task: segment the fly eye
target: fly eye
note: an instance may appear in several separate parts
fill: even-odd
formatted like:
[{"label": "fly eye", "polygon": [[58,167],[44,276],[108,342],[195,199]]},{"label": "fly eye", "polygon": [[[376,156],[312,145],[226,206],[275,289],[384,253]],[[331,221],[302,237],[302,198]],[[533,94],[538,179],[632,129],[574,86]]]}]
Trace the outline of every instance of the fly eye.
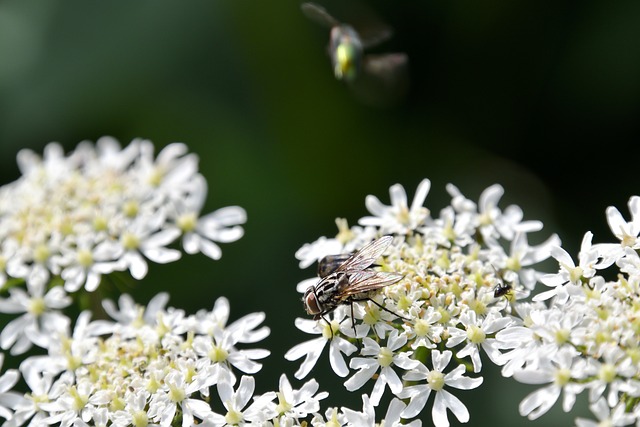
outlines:
[{"label": "fly eye", "polygon": [[307,314],[317,314],[322,311],[319,307],[317,299],[312,287],[306,291],[306,292],[303,298],[303,304]]}]

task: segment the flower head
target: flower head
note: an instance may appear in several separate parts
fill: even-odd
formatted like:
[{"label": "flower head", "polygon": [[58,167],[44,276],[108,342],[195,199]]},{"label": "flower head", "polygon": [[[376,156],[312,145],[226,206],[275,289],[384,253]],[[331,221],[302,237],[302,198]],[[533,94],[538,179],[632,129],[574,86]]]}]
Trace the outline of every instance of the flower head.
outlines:
[{"label": "flower head", "polygon": [[[263,339],[269,333],[268,329],[256,328],[264,317],[259,313],[243,317],[226,326],[228,302],[224,299],[216,303],[212,312],[188,316],[181,310],[165,306],[166,294],[155,297],[148,308],[135,305],[129,297],[121,297],[119,311],[112,303],[106,305],[117,321],[91,321],[88,312],[83,313],[76,321],[72,332],[60,330],[48,346],[46,355],[27,357],[19,367],[30,390],[25,400],[14,405],[16,425],[48,419],[55,420],[65,426],[77,425],[144,425],[153,424],[161,426],[181,425],[185,427],[214,419],[215,415],[208,402],[211,387],[223,383],[222,388],[231,387],[235,382],[234,369],[255,372],[262,366],[253,361],[269,353],[258,349],[241,349],[236,346]],[[223,319],[213,328],[203,328],[199,319]],[[206,347],[204,343],[210,343],[209,351],[202,351]],[[245,379],[241,389],[248,387]]]},{"label": "flower head", "polygon": [[[448,373],[445,369],[452,358],[469,360],[474,372],[482,371],[481,351],[495,364],[510,363],[504,353],[512,348],[495,336],[514,325],[512,309],[517,301],[527,296],[541,273],[536,265],[550,256],[552,246],[561,243],[555,234],[539,246],[528,245],[527,233],[540,230],[540,221],[524,221],[521,209],[514,205],[502,210],[497,205],[504,191],[498,185],[483,191],[479,205],[467,199],[454,186],[447,187],[453,197],[452,204],[441,210],[439,218],[431,218],[430,209],[423,206],[431,183],[423,179],[410,206],[402,186],[395,185],[390,188],[391,206],[385,206],[374,196],[367,197],[366,206],[372,215],[360,219],[360,227],[346,228],[346,222],[340,222],[338,236],[348,236],[347,240],[321,238],[297,252],[303,268],[327,255],[341,255],[335,258],[345,263],[335,266],[337,286],[329,287],[321,267],[320,278],[304,280],[297,285],[297,291],[306,292],[312,287],[328,302],[329,310],[319,313],[316,320],[296,319],[296,326],[306,332],[324,336],[295,346],[285,356],[290,360],[305,358],[295,376],[303,377],[312,370],[324,347],[329,341],[331,366],[340,377],[349,375],[345,358],[349,358],[348,367],[356,371],[343,383],[349,391],[359,390],[372,379],[372,390],[365,400],[375,407],[387,390],[397,396],[411,399],[409,405],[400,411],[403,418],[414,418],[422,410],[431,391],[437,391],[433,412],[435,425],[448,425],[446,414],[447,407],[463,422],[470,418],[465,405],[444,389],[445,385],[464,389],[478,387],[482,379],[464,377],[465,365],[461,364]],[[385,250],[374,259],[361,260],[361,249],[372,241],[389,235],[393,236]],[[367,423],[373,419],[365,404],[364,411],[355,417]],[[494,291],[499,287],[512,290],[509,301]],[[353,422],[354,412],[344,411],[348,424]],[[416,384],[406,387],[400,378],[415,380]],[[431,354],[433,369],[423,367]],[[383,281],[391,276],[398,280]],[[437,348],[448,348],[443,354]]]},{"label": "flower head", "polygon": [[128,269],[135,279],[142,279],[148,271],[147,261],[167,264],[180,258],[181,252],[169,246],[182,235],[184,248],[187,253],[201,252],[217,260],[220,256],[220,248],[213,242],[231,242],[243,236],[240,225],[246,221],[244,210],[238,207],[229,207],[201,217],[201,210],[206,193],[204,178],[197,171],[198,157],[187,152],[187,146],[179,143],[170,144],[154,156],[153,144],[146,140],[136,139],[123,149],[114,138],[102,137],[94,144],[84,142],[66,156],[59,144],[48,144],[42,157],[29,150],[19,151],[18,162],[22,175],[18,180],[0,187],[0,239],[3,243],[0,258],[0,288],[9,278],[20,279],[40,285],[47,284],[52,277],[61,276],[66,292],[74,292],[83,287],[90,292],[97,289],[104,275]]}]

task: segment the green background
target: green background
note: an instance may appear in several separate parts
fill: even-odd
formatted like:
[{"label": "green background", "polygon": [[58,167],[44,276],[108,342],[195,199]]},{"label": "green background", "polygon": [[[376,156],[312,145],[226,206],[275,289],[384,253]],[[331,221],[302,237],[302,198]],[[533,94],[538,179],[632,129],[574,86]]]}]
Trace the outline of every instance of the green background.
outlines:
[{"label": "green background", "polygon": [[[233,318],[255,311],[265,311],[272,335],[262,344],[273,352],[257,378],[259,391],[275,388],[280,372],[287,372],[291,380],[298,364],[283,361],[284,351],[308,337],[295,329],[293,319],[304,314],[295,283],[314,274],[299,270],[293,253],[305,243],[336,232],[334,217],[345,217],[351,225],[367,213],[363,198],[372,193],[388,204],[388,187],[401,182],[411,197],[421,179],[431,178],[433,186],[425,204],[436,214],[450,202],[444,184],[452,182],[474,201],[485,187],[498,182],[506,188],[503,207],[512,202],[523,207],[526,219],[543,219],[546,230],[531,239],[534,243],[557,231],[570,253],[576,254],[585,230],[594,231],[594,242],[612,241],[603,211],[614,204],[628,217],[626,202],[637,190],[640,76],[640,1],[413,1],[323,2],[339,19],[356,20],[365,5],[395,29],[394,38],[378,49],[408,53],[411,77],[409,94],[399,105],[383,109],[365,105],[333,78],[326,50],[328,31],[303,17],[297,1],[122,1],[0,0],[0,182],[7,183],[20,176],[14,159],[19,148],[41,151],[46,143],[57,140],[69,151],[80,141],[111,134],[125,144],[137,136],[151,139],[159,149],[172,141],[185,142],[200,158],[200,170],[210,184],[206,212],[237,203],[249,212],[243,240],[223,246],[223,258],[216,263],[198,254],[169,265],[156,266],[132,294],[142,303],[163,289],[171,293],[170,304],[190,312],[210,307],[221,294],[230,298]],[[474,392],[455,392],[471,410],[471,425],[570,425],[575,414],[566,416],[557,408],[533,424],[517,415],[517,404],[532,388],[500,378],[496,369],[486,369],[484,385]],[[360,408],[360,397],[345,394],[340,379],[327,373],[326,354],[314,375],[332,395],[328,403]]]}]

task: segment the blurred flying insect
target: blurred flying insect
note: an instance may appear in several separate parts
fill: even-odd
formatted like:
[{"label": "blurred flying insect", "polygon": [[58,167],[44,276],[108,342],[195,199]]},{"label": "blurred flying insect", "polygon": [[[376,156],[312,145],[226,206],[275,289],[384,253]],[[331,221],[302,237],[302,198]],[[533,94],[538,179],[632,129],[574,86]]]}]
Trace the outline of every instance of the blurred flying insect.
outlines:
[{"label": "blurred flying insect", "polygon": [[302,300],[307,313],[314,316],[315,320],[324,319],[324,315],[344,304],[351,304],[352,323],[355,331],[355,325],[353,321],[353,302],[370,300],[384,310],[397,315],[370,298],[369,293],[395,283],[402,279],[403,275],[396,273],[378,271],[371,268],[374,263],[383,253],[393,240],[393,236],[383,236],[367,245],[355,253],[342,260],[343,255],[331,256],[336,258],[324,258],[319,265],[320,280],[316,285],[308,287]]},{"label": "blurred flying insect", "polygon": [[405,95],[407,89],[408,73],[408,56],[404,53],[365,54],[365,50],[372,48],[389,39],[392,35],[392,30],[387,26],[380,23],[372,24],[373,29],[365,30],[356,30],[353,26],[339,21],[332,16],[322,7],[314,3],[308,2],[301,5],[302,12],[310,19],[330,29],[330,38],[328,50],[335,78],[346,83],[360,100],[369,104],[379,106],[386,106],[396,103]]}]

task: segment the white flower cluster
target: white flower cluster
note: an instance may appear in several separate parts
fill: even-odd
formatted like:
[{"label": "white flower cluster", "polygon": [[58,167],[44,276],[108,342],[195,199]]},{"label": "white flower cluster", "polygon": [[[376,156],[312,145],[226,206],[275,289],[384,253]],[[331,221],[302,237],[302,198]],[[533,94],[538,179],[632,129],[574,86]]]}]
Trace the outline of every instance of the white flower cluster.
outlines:
[{"label": "white flower cluster", "polygon": [[[430,189],[430,181],[423,180],[410,207],[403,186],[395,185],[390,188],[391,205],[387,206],[374,196],[367,196],[366,205],[372,215],[360,219],[359,226],[348,227],[343,219],[337,221],[339,232],[335,238],[322,238],[301,248],[296,254],[303,268],[321,260],[327,255],[357,251],[371,240],[391,234],[395,238],[382,257],[368,268],[402,275],[403,279],[376,292],[348,297],[333,311],[320,313],[319,320],[296,318],[296,327],[307,333],[320,336],[290,349],[285,356],[288,360],[304,359],[295,376],[302,379],[310,373],[327,345],[331,365],[337,376],[346,377],[355,371],[343,384],[350,392],[360,389],[375,378],[371,392],[364,396],[365,408],[362,414],[373,419],[372,408],[378,405],[387,387],[394,396],[386,416],[396,420],[409,420],[419,415],[433,393],[432,418],[436,426],[448,426],[447,409],[461,422],[470,421],[467,407],[447,389],[471,389],[481,385],[482,351],[496,364],[502,364],[502,344],[496,340],[496,334],[513,324],[510,304],[529,295],[541,274],[534,265],[550,256],[550,248],[561,243],[555,234],[539,246],[528,245],[527,233],[540,230],[543,225],[538,221],[523,221],[523,211],[515,205],[500,210],[498,203],[503,193],[502,187],[495,185],[485,190],[477,204],[466,198],[452,184],[447,187],[453,201],[435,217],[422,205]],[[354,411],[334,408],[324,418],[318,416],[312,424],[320,426],[341,415],[348,421]],[[302,293],[318,282],[318,277],[300,282],[297,290]],[[346,284],[333,292],[340,293],[350,285]],[[466,377],[467,371],[477,375]]]},{"label": "white flower cluster", "polygon": [[559,264],[559,273],[544,276],[540,281],[552,289],[534,296],[534,303],[519,305],[516,310],[519,322],[499,332],[497,338],[501,345],[509,350],[505,355],[503,374],[524,383],[545,385],[525,398],[520,405],[520,413],[534,419],[547,412],[562,395],[562,409],[567,412],[571,410],[578,394],[587,391],[596,422],[578,418],[576,425],[580,427],[640,425],[640,255],[640,197],[634,196],[628,201],[632,219],[627,222],[616,208],[608,207],[606,214],[611,231],[619,241],[615,243],[592,244],[592,233],[587,232],[583,239],[577,262],[561,247],[553,247],[552,254]]},{"label": "white flower cluster", "polygon": [[[264,313],[252,313],[228,324],[230,306],[225,298],[219,298],[210,312],[204,310],[189,316],[180,309],[164,308],[169,296],[160,293],[145,308],[135,304],[128,295],[121,296],[118,309],[112,302],[105,301],[105,308],[116,321],[90,321],[90,312],[83,312],[76,321],[73,331],[59,331],[48,347],[46,355],[28,357],[20,364],[20,371],[30,391],[20,398],[14,393],[7,399],[6,387],[0,388],[0,400],[10,403],[10,412],[0,406],[0,415],[8,419],[3,425],[9,427],[26,425],[33,426],[52,425],[82,427],[89,426],[138,427],[154,425],[191,427],[196,424],[206,426],[240,425],[255,423],[266,425],[299,425],[298,418],[304,418],[319,410],[319,401],[328,395],[324,392],[318,393],[318,385],[313,379],[294,391],[286,376],[281,377],[278,391],[254,397],[254,375],[263,366],[257,361],[267,356],[269,351],[261,349],[242,349],[238,347],[255,343],[270,335],[269,328],[260,325],[264,319]],[[18,375],[9,370],[0,380],[12,386]],[[210,390],[215,385],[219,400],[212,397]],[[243,373],[235,391],[237,371]]]},{"label": "white flower cluster", "polygon": [[48,283],[52,277],[61,277],[66,292],[74,292],[83,287],[90,292],[97,289],[103,275],[128,269],[135,279],[141,280],[147,273],[147,260],[167,264],[180,258],[182,252],[169,246],[181,236],[184,252],[191,254],[200,252],[213,259],[221,258],[221,250],[215,242],[230,242],[239,239],[244,232],[240,225],[246,221],[245,211],[238,206],[226,207],[204,216],[200,215],[207,193],[206,181],[198,171],[198,158],[181,143],[170,144],[154,157],[154,145],[148,140],[135,139],[124,150],[114,138],[102,137],[94,144],[83,141],[70,155],[65,155],[61,146],[55,143],[47,145],[42,158],[30,150],[21,150],[18,155],[18,162],[22,175],[19,179],[0,188],[0,290],[11,279],[21,279],[38,287]]}]

